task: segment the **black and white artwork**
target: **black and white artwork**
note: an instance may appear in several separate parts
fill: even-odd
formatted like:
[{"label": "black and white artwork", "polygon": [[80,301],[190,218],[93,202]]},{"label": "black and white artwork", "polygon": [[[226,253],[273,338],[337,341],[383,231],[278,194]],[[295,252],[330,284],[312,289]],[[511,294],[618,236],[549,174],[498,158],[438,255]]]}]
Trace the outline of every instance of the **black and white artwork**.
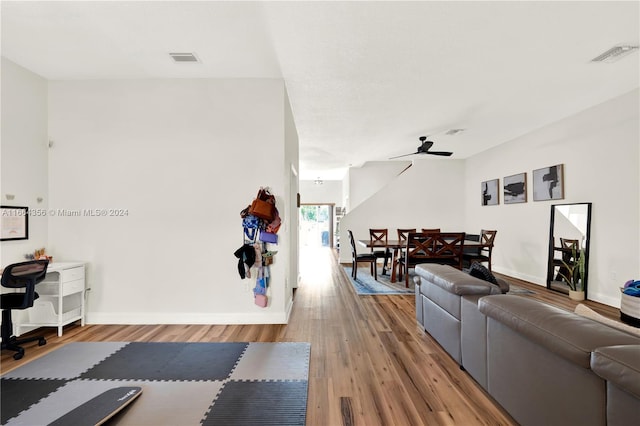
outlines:
[{"label": "black and white artwork", "polygon": [[526,173],[521,173],[514,175],[504,177],[503,182],[503,195],[505,204],[522,203],[527,201],[527,196]]},{"label": "black and white artwork", "polygon": [[534,201],[553,200],[564,199],[563,172],[563,164],[538,169],[533,171],[533,197]]},{"label": "black and white artwork", "polygon": [[493,179],[495,180],[483,181],[481,187],[482,205],[485,206],[491,205],[495,205],[499,204],[499,194],[498,189],[499,183],[499,179]]}]

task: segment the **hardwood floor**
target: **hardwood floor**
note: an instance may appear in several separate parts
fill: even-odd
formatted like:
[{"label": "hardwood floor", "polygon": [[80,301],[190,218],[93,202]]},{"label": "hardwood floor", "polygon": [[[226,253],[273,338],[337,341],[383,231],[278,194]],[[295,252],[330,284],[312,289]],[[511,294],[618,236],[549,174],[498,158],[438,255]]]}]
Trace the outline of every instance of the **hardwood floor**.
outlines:
[{"label": "hardwood floor", "polygon": [[[86,341],[245,341],[272,342],[303,341],[311,343],[307,425],[516,425],[515,421],[491,399],[473,379],[457,365],[431,337],[416,325],[414,295],[370,296],[357,296],[331,250],[324,249],[303,249],[300,260],[301,283],[295,294],[295,303],[288,325],[160,325],[138,326],[110,325],[67,326],[62,337],[57,336],[54,328],[41,329],[48,341],[46,346],[38,347],[36,343],[25,345],[26,355],[22,360],[14,361],[10,351],[2,351],[0,369],[5,373],[69,342]],[[545,296],[553,300],[555,295]]]}]

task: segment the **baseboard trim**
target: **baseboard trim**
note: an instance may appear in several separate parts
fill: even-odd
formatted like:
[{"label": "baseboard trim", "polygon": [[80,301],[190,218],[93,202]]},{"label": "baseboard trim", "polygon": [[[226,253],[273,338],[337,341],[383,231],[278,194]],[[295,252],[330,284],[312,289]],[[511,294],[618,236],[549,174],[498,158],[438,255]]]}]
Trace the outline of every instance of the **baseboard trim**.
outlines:
[{"label": "baseboard trim", "polygon": [[266,313],[254,313],[250,312],[229,314],[193,313],[146,313],[142,314],[138,313],[98,313],[100,312],[87,313],[86,324],[117,325],[185,324],[237,325],[260,324],[286,324],[292,308],[290,306],[287,312]]}]

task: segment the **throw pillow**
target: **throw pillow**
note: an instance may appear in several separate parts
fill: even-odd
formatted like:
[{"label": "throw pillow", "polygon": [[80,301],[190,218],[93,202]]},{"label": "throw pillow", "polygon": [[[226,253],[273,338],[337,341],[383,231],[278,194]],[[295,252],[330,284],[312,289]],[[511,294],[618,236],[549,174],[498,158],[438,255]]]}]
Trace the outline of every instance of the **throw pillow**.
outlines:
[{"label": "throw pillow", "polygon": [[626,332],[640,337],[640,328],[636,328],[631,326],[606,317],[594,311],[585,305],[583,304],[578,304],[575,309],[575,313],[582,316],[599,322],[609,326]]},{"label": "throw pillow", "polygon": [[494,275],[484,266],[482,264],[473,262],[470,267],[469,272],[470,275],[493,284],[498,285],[498,282]]}]

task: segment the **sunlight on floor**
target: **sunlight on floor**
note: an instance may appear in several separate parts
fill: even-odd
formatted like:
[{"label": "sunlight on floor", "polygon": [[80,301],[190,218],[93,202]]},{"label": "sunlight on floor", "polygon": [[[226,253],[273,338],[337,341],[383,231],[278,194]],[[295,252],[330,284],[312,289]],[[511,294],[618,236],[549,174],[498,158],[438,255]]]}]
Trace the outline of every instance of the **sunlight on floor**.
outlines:
[{"label": "sunlight on floor", "polygon": [[333,260],[333,249],[326,247],[302,246],[300,249],[299,265],[302,284],[311,286],[315,288],[323,286],[331,286],[331,263]]}]

